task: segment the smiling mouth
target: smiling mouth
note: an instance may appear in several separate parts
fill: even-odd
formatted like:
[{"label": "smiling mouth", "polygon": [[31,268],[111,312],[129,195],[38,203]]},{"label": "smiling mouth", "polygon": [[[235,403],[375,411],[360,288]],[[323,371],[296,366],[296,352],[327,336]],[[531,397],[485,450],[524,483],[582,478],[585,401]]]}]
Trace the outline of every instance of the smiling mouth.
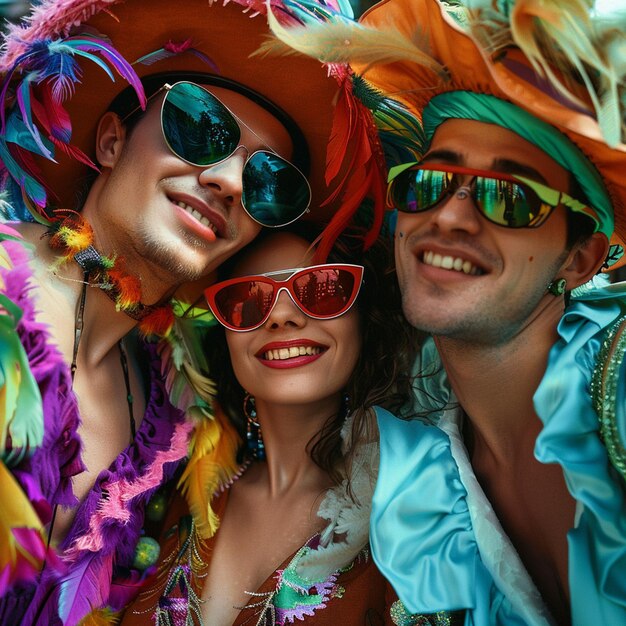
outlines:
[{"label": "smiling mouth", "polygon": [[318,346],[292,346],[283,348],[269,350],[269,351],[262,353],[262,358],[269,361],[276,360],[285,360],[302,356],[310,356],[319,354],[325,350]]},{"label": "smiling mouth", "polygon": [[181,208],[195,219],[201,224],[206,227],[210,229],[217,235],[217,228],[207,217],[202,215],[198,210],[194,208],[182,201],[174,201],[172,202]]},{"label": "smiling mouth", "polygon": [[458,272],[473,276],[479,276],[486,273],[483,269],[475,265],[470,261],[461,257],[456,257],[449,255],[443,255],[426,249],[421,256],[421,260],[424,264],[439,268]]}]

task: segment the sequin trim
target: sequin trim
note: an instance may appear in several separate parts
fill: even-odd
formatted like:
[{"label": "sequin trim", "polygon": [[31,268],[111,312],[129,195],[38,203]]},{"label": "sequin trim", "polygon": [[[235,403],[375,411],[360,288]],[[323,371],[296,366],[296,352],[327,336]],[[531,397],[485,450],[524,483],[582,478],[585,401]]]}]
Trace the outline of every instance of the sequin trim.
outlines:
[{"label": "sequin trim", "polygon": [[621,366],[626,352],[626,315],[621,317],[610,326],[604,337],[590,385],[593,403],[599,417],[600,433],[606,447],[609,458],[612,464],[626,482],[626,449],[621,441],[619,429],[617,423],[617,397]]},{"label": "sequin trim", "polygon": [[443,611],[428,615],[420,614],[409,614],[403,603],[397,599],[390,608],[390,614],[393,624],[397,626],[464,626],[466,610],[455,611],[451,612]]}]

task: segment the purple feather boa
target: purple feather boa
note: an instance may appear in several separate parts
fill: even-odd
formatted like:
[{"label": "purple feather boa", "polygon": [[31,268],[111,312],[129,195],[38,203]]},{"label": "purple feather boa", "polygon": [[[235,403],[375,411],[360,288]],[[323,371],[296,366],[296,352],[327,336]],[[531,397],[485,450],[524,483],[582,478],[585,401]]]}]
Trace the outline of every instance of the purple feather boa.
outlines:
[{"label": "purple feather boa", "polygon": [[[77,506],[76,516],[68,533],[59,548],[67,569],[61,577],[58,571],[47,568],[38,582],[11,591],[0,600],[0,623],[19,623],[23,626],[39,624],[50,626],[78,624],[90,606],[111,604],[113,609],[123,608],[119,604],[133,598],[116,591],[115,582],[111,592],[111,567],[124,568],[128,578],[144,519],[144,506],[160,485],[171,478],[179,463],[185,456],[190,427],[184,424],[184,414],[170,404],[160,372],[161,364],[154,345],[146,344],[145,348],[150,365],[150,388],[146,412],[133,443],[121,452],[109,468],[101,472],[84,501],[79,505],[72,491],[71,478],[85,469],[80,457],[81,443],[77,431],[80,420],[76,398],[72,392],[70,371],[52,341],[46,327],[35,320],[35,307],[31,294],[31,271],[28,265],[28,254],[20,243],[4,242],[15,266],[10,270],[0,270],[6,285],[5,294],[24,311],[17,330],[29,358],[32,372],[40,388],[44,411],[45,434],[42,446],[12,470],[46,524],[54,505]],[[122,489],[133,482],[143,488],[125,503],[127,515],[124,520],[100,517],[99,529],[102,545],[97,552],[74,549],[78,541],[93,532],[91,524],[112,486],[119,484]],[[137,572],[131,570],[130,577],[135,583],[130,589],[139,589]],[[158,472],[153,468],[166,458]]]}]

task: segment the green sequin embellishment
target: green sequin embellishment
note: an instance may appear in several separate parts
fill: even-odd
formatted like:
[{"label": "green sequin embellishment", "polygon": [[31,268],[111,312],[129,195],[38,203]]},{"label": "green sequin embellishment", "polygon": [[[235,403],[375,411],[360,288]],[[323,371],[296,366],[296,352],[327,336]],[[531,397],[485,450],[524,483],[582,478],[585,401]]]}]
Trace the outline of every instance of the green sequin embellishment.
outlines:
[{"label": "green sequin embellishment", "polygon": [[390,615],[395,626],[462,626],[465,620],[465,610],[451,612],[445,611],[441,611],[433,614],[425,615],[409,614],[403,603],[399,599],[392,604],[390,611]]},{"label": "green sequin embellishment", "polygon": [[604,337],[590,385],[594,407],[599,416],[600,434],[605,444],[610,461],[626,481],[626,449],[622,443],[617,421],[616,411],[619,376],[626,349],[626,315],[620,318],[609,328]]},{"label": "green sequin embellishment", "polygon": [[160,545],[154,538],[144,536],[139,539],[136,547],[133,562],[133,568],[143,571],[157,563],[160,552]]}]

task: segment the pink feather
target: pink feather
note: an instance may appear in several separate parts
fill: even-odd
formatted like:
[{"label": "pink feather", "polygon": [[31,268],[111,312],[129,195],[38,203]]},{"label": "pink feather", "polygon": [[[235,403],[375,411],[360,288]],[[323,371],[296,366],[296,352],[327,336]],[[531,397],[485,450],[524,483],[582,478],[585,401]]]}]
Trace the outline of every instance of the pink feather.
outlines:
[{"label": "pink feather", "polygon": [[105,604],[108,597],[112,579],[113,553],[104,556],[100,553],[90,553],[84,557],[81,563],[73,567],[71,572],[63,581],[60,587],[59,598],[59,615],[64,626],[77,626],[83,618],[95,609],[100,608]]}]

